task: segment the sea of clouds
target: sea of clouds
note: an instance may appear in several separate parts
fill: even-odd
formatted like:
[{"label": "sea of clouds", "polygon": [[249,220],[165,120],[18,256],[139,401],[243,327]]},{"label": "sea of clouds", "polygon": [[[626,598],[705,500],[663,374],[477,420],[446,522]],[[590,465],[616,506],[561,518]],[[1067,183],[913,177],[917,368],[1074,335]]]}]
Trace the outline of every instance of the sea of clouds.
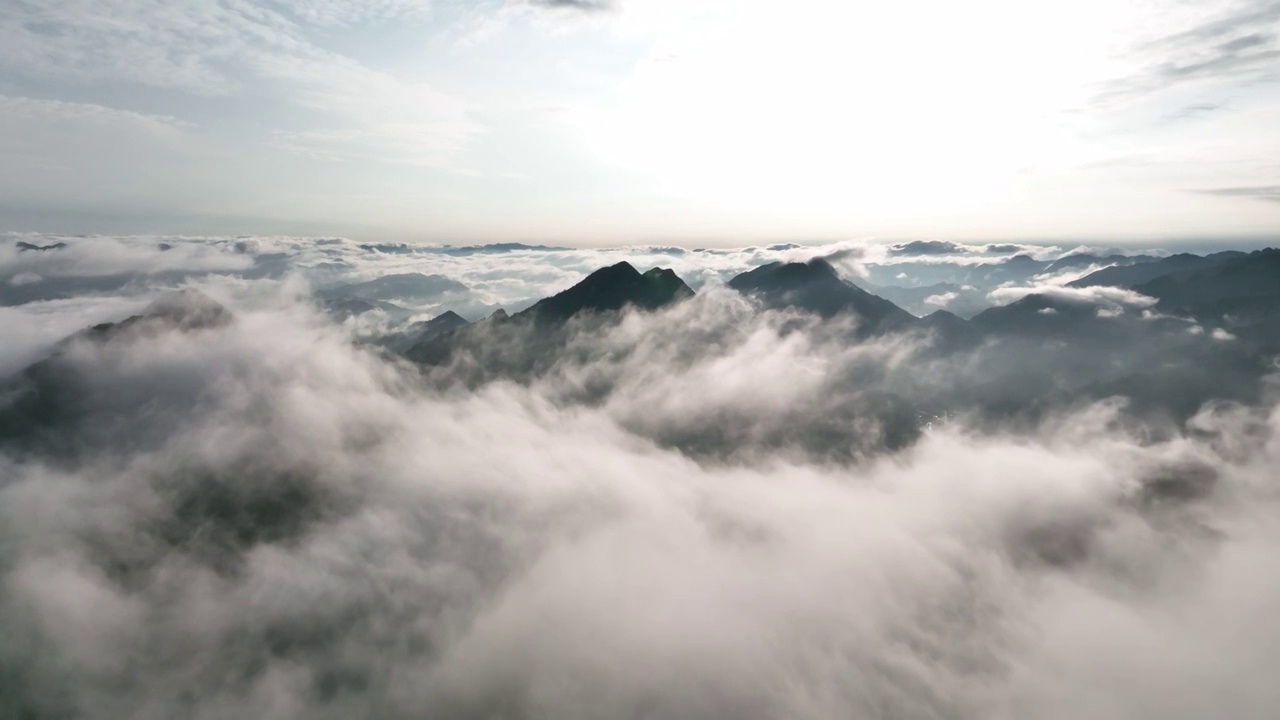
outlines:
[{"label": "sea of clouds", "polygon": [[[0,249],[0,282],[19,290],[58,280],[52,297],[10,295],[0,317],[5,375],[55,352],[55,376],[73,384],[75,415],[0,451],[0,716],[120,718],[1134,718],[1271,717],[1280,700],[1273,670],[1280,665],[1280,525],[1275,468],[1280,461],[1280,413],[1273,381],[1251,402],[1208,402],[1183,423],[1130,415],[1122,398],[1047,406],[1030,421],[995,424],[979,413],[939,417],[895,438],[879,412],[887,391],[918,399],[964,387],[979,394],[993,362],[1018,362],[991,348],[955,357],[932,354],[927,336],[899,335],[853,344],[840,326],[784,311],[762,311],[720,286],[729,276],[769,261],[831,253],[832,248],[521,250],[362,247],[352,241],[281,238],[60,238],[69,247],[46,251]],[[625,259],[640,268],[670,266],[700,293],[692,302],[610,323],[576,320],[566,349],[535,375],[481,378],[464,361],[426,372],[364,343],[368,319],[335,320],[313,300],[316,289],[404,272],[444,275],[467,286],[467,294],[409,308],[423,318],[459,302],[470,320],[562,290],[592,270]],[[232,311],[227,324],[60,341],[86,326],[131,316],[175,287],[197,287]],[[837,259],[851,278],[891,250],[853,248]],[[1028,251],[975,248],[985,258]]]}]

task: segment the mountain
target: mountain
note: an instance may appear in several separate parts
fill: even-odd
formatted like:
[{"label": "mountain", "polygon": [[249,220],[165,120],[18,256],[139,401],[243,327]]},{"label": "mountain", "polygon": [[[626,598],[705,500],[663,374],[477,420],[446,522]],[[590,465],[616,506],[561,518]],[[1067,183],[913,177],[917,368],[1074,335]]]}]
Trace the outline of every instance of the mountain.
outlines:
[{"label": "mountain", "polygon": [[1157,299],[1156,309],[1163,313],[1193,317],[1208,327],[1221,327],[1267,356],[1280,352],[1280,249],[1267,249],[1231,258],[1214,265],[1164,275],[1136,287],[1136,291]]},{"label": "mountain", "polygon": [[[0,449],[11,445],[24,451],[50,448],[60,456],[66,456],[74,451],[65,440],[68,435],[79,434],[85,439],[106,428],[80,427],[79,423],[90,414],[84,411],[106,401],[102,397],[85,391],[83,381],[85,359],[67,351],[75,342],[108,348],[114,342],[158,336],[170,332],[196,332],[225,326],[234,320],[233,313],[198,290],[186,289],[160,298],[137,315],[114,323],[102,323],[83,330],[61,341],[49,356],[0,382]],[[147,378],[147,385],[137,388],[138,394],[129,401],[139,406],[149,402],[149,392],[154,378]],[[195,402],[196,398],[182,398],[182,402]],[[121,413],[105,415],[114,418]]]},{"label": "mountain", "polygon": [[860,320],[859,333],[865,335],[907,326],[915,320],[914,316],[887,300],[872,294],[841,278],[833,266],[825,260],[818,258],[806,262],[770,263],[741,274],[731,279],[728,286],[742,293],[756,298],[769,308],[793,307],[813,312],[825,318],[847,313],[854,315]]},{"label": "mountain", "polygon": [[427,333],[433,335],[438,335],[468,325],[468,321],[452,311],[447,311],[427,321],[416,323],[412,327],[420,328],[423,333]]},{"label": "mountain", "polygon": [[1268,248],[1241,256],[1231,257],[1215,264],[1169,273],[1137,286],[1136,290],[1157,299],[1159,309],[1194,314],[1219,314],[1237,311],[1275,311],[1280,300],[1280,250]]},{"label": "mountain", "polygon": [[976,286],[980,289],[990,289],[1008,283],[1022,284],[1028,281],[1034,276],[1047,271],[1051,264],[1050,262],[1037,260],[1028,255],[1018,254],[1000,262],[979,264],[970,268],[964,278],[964,283]]},{"label": "mountain", "polygon": [[[518,356],[522,359],[517,363],[522,369],[536,365],[539,359],[552,353],[562,339],[558,330],[569,319],[581,313],[603,313],[619,311],[628,306],[649,310],[654,310],[693,296],[693,291],[670,269],[654,268],[642,274],[626,261],[596,271],[566,290],[539,301],[525,310],[510,316],[501,308],[480,322],[451,329],[415,343],[403,353],[410,359],[429,366],[447,363],[459,347],[468,346],[475,355],[494,358],[494,364],[503,364]],[[518,337],[524,348],[502,348],[495,337]],[[537,338],[530,338],[532,328],[537,328]],[[512,351],[503,357],[503,349]]]},{"label": "mountain", "polygon": [[1203,256],[1186,253],[1178,254],[1148,262],[1104,268],[1072,282],[1067,286],[1079,288],[1097,286],[1111,286],[1132,288],[1151,281],[1158,277],[1172,273],[1203,269],[1246,255],[1246,253],[1235,251],[1226,251]]},{"label": "mountain", "polygon": [[414,323],[401,332],[390,335],[382,339],[379,344],[393,351],[403,353],[416,345],[465,327],[469,325],[468,321],[453,311],[447,311],[431,319]]},{"label": "mountain", "polygon": [[1280,315],[1275,311],[1280,304],[1280,250],[1270,248],[1249,253],[1230,251],[1203,256],[1181,254],[1146,264],[1098,271],[1070,285],[1080,287],[1094,285],[1114,285],[1126,287],[1157,300],[1156,309],[1163,314],[1193,318],[1209,327],[1220,327],[1249,341],[1261,352],[1280,351]]},{"label": "mountain", "polygon": [[23,241],[19,241],[15,244],[19,251],[45,251],[60,250],[67,247],[66,242],[58,242],[47,245],[39,245]]},{"label": "mountain", "polygon": [[876,286],[865,286],[865,290],[888,300],[911,313],[922,317],[941,309],[946,309],[963,317],[970,317],[993,305],[986,294],[971,286],[948,283],[938,283],[932,285],[907,287],[898,285]]},{"label": "mountain", "polygon": [[542,300],[512,317],[530,319],[540,323],[564,321],[583,311],[606,311],[619,310],[628,305],[650,310],[693,296],[693,291],[670,269],[654,268],[642,274],[626,261],[592,272],[580,282],[565,291]]},{"label": "mountain", "polygon": [[429,252],[458,256],[465,256],[477,254],[496,254],[523,251],[541,252],[566,251],[571,248],[541,245],[530,245],[522,243],[509,242],[474,246],[455,246],[447,245],[429,248]]},{"label": "mountain", "polygon": [[1156,261],[1156,257],[1147,255],[1129,256],[1116,254],[1105,256],[1100,256],[1088,253],[1077,253],[1067,255],[1053,262],[1046,268],[1046,272],[1057,272],[1075,269],[1085,269],[1092,266],[1102,265],[1109,266],[1125,266]]},{"label": "mountain", "polygon": [[70,338],[66,342],[82,337],[98,340],[110,339],[122,333],[139,331],[151,333],[172,330],[200,330],[221,327],[233,321],[233,314],[223,306],[199,290],[187,288],[163,296],[148,306],[139,314],[115,323],[103,323],[93,326]]},{"label": "mountain", "polygon": [[389,302],[368,299],[355,296],[343,296],[322,301],[323,308],[338,321],[343,321],[349,318],[370,312],[381,310],[393,319],[406,319],[414,313],[407,309]]},{"label": "mountain", "polygon": [[955,314],[945,310],[938,310],[921,318],[918,323],[919,327],[946,329],[957,329],[969,326],[969,323]]},{"label": "mountain", "polygon": [[1039,261],[1025,254],[1019,254],[1005,259],[995,260],[974,265],[950,262],[909,261],[867,265],[869,281],[878,286],[918,287],[941,284],[952,284],[962,286],[972,286],[982,294],[1005,283],[1024,284],[1036,275],[1047,271],[1053,263],[1045,261]]},{"label": "mountain", "polygon": [[368,300],[415,302],[429,302],[446,293],[464,292],[468,289],[465,285],[445,276],[416,273],[404,273],[383,276],[367,281],[347,284],[324,289],[316,294],[321,298],[327,300],[345,297],[356,297]]},{"label": "mountain", "polygon": [[1101,322],[1106,319],[1099,317],[1097,304],[1083,300],[1071,300],[1040,294],[1030,294],[1007,305],[990,308],[973,317],[970,321],[974,327],[983,333],[1001,335],[1015,334],[1022,335],[1062,335],[1065,339],[1067,335]]}]

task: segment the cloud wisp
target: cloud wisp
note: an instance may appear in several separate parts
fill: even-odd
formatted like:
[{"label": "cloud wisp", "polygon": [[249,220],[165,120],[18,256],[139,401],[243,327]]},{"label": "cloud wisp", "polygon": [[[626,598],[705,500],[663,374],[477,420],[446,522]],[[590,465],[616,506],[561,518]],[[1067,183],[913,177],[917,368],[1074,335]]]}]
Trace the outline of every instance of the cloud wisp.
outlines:
[{"label": "cloud wisp", "polygon": [[1280,46],[1277,42],[1277,26],[1280,22],[1280,4],[1270,0],[1249,0],[1230,7],[1211,19],[1205,19],[1187,28],[1144,44],[1137,52],[1150,60],[1139,73],[1108,83],[1096,101],[1104,104],[1143,97],[1181,84],[1199,81],[1228,82],[1238,83],[1274,78],[1274,72],[1280,61]]},{"label": "cloud wisp", "polygon": [[[0,19],[0,63],[28,81],[65,83],[76,86],[98,83],[127,88],[152,88],[212,100],[237,97],[269,87],[284,101],[311,113],[304,128],[295,123],[277,124],[269,142],[312,157],[374,159],[445,167],[480,129],[463,102],[423,81],[409,81],[325,48],[308,29],[311,25],[338,26],[389,18],[406,19],[426,13],[426,2],[359,3],[287,3],[282,7],[235,0],[224,4],[154,7],[129,0],[113,0],[104,3],[76,2],[54,4],[19,2]],[[102,108],[101,113],[125,111]]]},{"label": "cloud wisp", "polygon": [[1255,199],[1270,202],[1280,202],[1280,185],[1264,186],[1229,187],[1208,189],[1197,191],[1206,194],[1227,197],[1237,197]]}]

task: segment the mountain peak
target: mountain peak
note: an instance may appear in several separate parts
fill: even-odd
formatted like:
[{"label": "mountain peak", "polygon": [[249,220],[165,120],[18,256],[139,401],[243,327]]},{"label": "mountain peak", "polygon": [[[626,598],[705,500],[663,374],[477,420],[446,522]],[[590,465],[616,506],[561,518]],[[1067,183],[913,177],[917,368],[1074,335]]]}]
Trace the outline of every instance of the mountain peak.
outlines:
[{"label": "mountain peak", "polygon": [[636,268],[626,261],[621,261],[613,265],[604,267],[597,270],[588,275],[588,278],[595,277],[602,277],[615,278],[637,276],[641,274]]},{"label": "mountain peak", "polygon": [[795,307],[829,317],[848,312],[857,315],[861,321],[860,332],[868,334],[893,326],[899,326],[912,320],[913,316],[884,298],[876,296],[841,278],[835,268],[825,259],[815,258],[805,262],[776,262],[761,266],[737,276],[729,282],[729,287],[757,298],[770,308]]},{"label": "mountain peak", "polygon": [[788,262],[777,261],[763,265],[736,277],[731,281],[730,285],[742,278],[750,277],[760,281],[768,280],[778,283],[798,283],[827,278],[839,280],[839,274],[829,261],[823,258],[813,258],[803,262],[796,261]]},{"label": "mountain peak", "polygon": [[450,310],[446,311],[429,320],[430,323],[453,324],[467,324],[468,322],[454,311]]},{"label": "mountain peak", "polygon": [[654,268],[642,274],[629,263],[624,261],[593,272],[577,284],[562,292],[540,301],[516,316],[530,317],[540,321],[563,321],[582,311],[614,311],[630,305],[649,310],[658,308],[693,295],[693,291],[670,269]]},{"label": "mountain peak", "polygon": [[966,321],[953,313],[944,309],[939,309],[922,318],[921,321],[927,324],[946,324],[965,323]]},{"label": "mountain peak", "polygon": [[150,333],[175,329],[184,331],[217,328],[230,324],[235,317],[228,309],[202,292],[193,288],[187,288],[165,295],[153,302],[140,313],[117,322],[108,322],[97,324],[73,336],[101,341],[113,339],[123,333],[140,331]]},{"label": "mountain peak", "polygon": [[141,318],[159,318],[173,322],[185,329],[215,327],[225,324],[231,320],[231,313],[222,305],[201,291],[193,288],[185,288],[161,297],[145,308],[141,314]]}]

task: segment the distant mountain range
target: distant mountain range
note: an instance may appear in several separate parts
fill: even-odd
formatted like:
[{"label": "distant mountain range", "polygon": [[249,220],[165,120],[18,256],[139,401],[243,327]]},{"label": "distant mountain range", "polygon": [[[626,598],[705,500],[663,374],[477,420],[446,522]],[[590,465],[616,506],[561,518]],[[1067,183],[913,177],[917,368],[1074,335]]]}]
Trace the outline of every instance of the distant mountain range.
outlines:
[{"label": "distant mountain range", "polygon": [[[894,331],[920,329],[957,334],[1046,334],[1117,319],[1090,302],[1033,292],[1013,303],[982,311],[969,322],[948,311],[933,311],[922,318],[840,276],[832,264],[821,258],[802,262],[772,262],[733,277],[727,285],[770,309],[793,308],[828,319],[843,315],[856,320],[859,337]],[[1280,297],[1280,250],[1267,249],[1251,253],[1225,252],[1205,256],[1177,255],[1168,257],[1072,255],[1050,263],[1021,256],[992,267],[982,264],[969,271],[972,276],[1020,277],[1024,273],[1066,268],[1091,267],[1104,262],[1123,262],[1092,273],[1067,285],[1078,290],[1106,285],[1131,289],[1156,300],[1156,310],[1227,325],[1251,316],[1275,314]],[[613,312],[628,306],[651,311],[693,295],[693,291],[669,269],[654,268],[643,274],[624,261],[593,272],[577,284],[511,317],[511,321],[533,320],[539,323],[561,323],[583,312]],[[940,285],[920,289],[937,294],[960,286]]]},{"label": "distant mountain range", "polygon": [[[892,336],[906,336],[919,347],[920,377],[910,395],[879,392],[873,378],[864,379],[898,436],[909,437],[919,419],[964,410],[1000,419],[1045,412],[1077,402],[1119,395],[1129,398],[1135,410],[1185,419],[1209,399],[1255,399],[1280,347],[1280,250],[1137,259],[1093,272],[1065,286],[1052,286],[965,319],[944,309],[918,316],[843,276],[826,260],[768,263],[739,274],[726,284],[763,310],[786,310],[813,318],[809,327],[852,345]],[[653,268],[643,273],[625,261],[592,272],[579,282],[512,315],[500,310],[474,324],[452,310],[367,341],[387,353],[397,354],[451,383],[479,384],[496,378],[529,379],[549,371],[575,350],[575,335],[607,329],[629,308],[650,314],[694,297],[694,291],[669,268]],[[57,348],[51,357],[6,380],[0,410],[0,437],[57,444],[60,431],[90,398],[79,396],[76,370],[62,359],[63,347],[75,340],[106,344],[135,335],[215,329],[233,321],[229,311],[196,291],[182,291],[127,319],[88,328]],[[444,277],[409,273],[326,290],[330,312],[391,302],[356,296],[355,292],[392,298],[401,289],[438,299],[460,286]],[[930,386],[929,363],[943,360],[955,380]],[[966,382],[962,369],[971,366],[982,369]],[[1029,259],[1013,263],[1018,267],[1045,264]],[[1093,258],[1069,262],[1093,267]],[[658,321],[679,322],[677,314]]]},{"label": "distant mountain range", "polygon": [[[1124,272],[1140,281],[1133,289],[1149,296],[1155,304],[1113,304],[1066,292],[1033,292],[1010,304],[990,308],[967,320],[941,309],[919,317],[846,279],[826,260],[765,264],[734,277],[727,284],[765,309],[793,309],[826,320],[845,317],[853,321],[851,344],[887,334],[911,333],[927,341],[926,357],[945,358],[964,352],[969,358],[986,357],[984,375],[1000,378],[977,385],[939,388],[914,411],[917,418],[968,407],[999,415],[1045,412],[1074,400],[1120,395],[1130,398],[1136,411],[1187,417],[1209,398],[1250,400],[1280,346],[1280,251],[1266,250],[1253,253],[1222,253],[1194,263],[1180,257],[1125,259],[1129,264],[1091,273],[1075,284],[1074,291],[1097,287],[1095,274]],[[511,317],[501,315],[434,335],[408,350],[405,356],[428,367],[448,365],[465,356],[473,380],[510,374],[523,378],[549,369],[572,338],[564,323],[579,315],[603,323],[627,306],[650,312],[692,296],[693,292],[668,269],[642,273],[622,262],[591,274],[578,284]],[[897,407],[895,418],[903,418],[902,399],[886,398],[887,407]],[[1093,267],[1093,259],[1077,258],[1067,263]]]},{"label": "distant mountain range", "polygon": [[398,301],[414,303],[431,301],[447,293],[465,292],[468,287],[443,275],[415,273],[400,273],[380,277],[366,281],[346,284],[324,289],[316,293],[320,297],[327,300],[346,298],[354,298],[387,302]]}]

